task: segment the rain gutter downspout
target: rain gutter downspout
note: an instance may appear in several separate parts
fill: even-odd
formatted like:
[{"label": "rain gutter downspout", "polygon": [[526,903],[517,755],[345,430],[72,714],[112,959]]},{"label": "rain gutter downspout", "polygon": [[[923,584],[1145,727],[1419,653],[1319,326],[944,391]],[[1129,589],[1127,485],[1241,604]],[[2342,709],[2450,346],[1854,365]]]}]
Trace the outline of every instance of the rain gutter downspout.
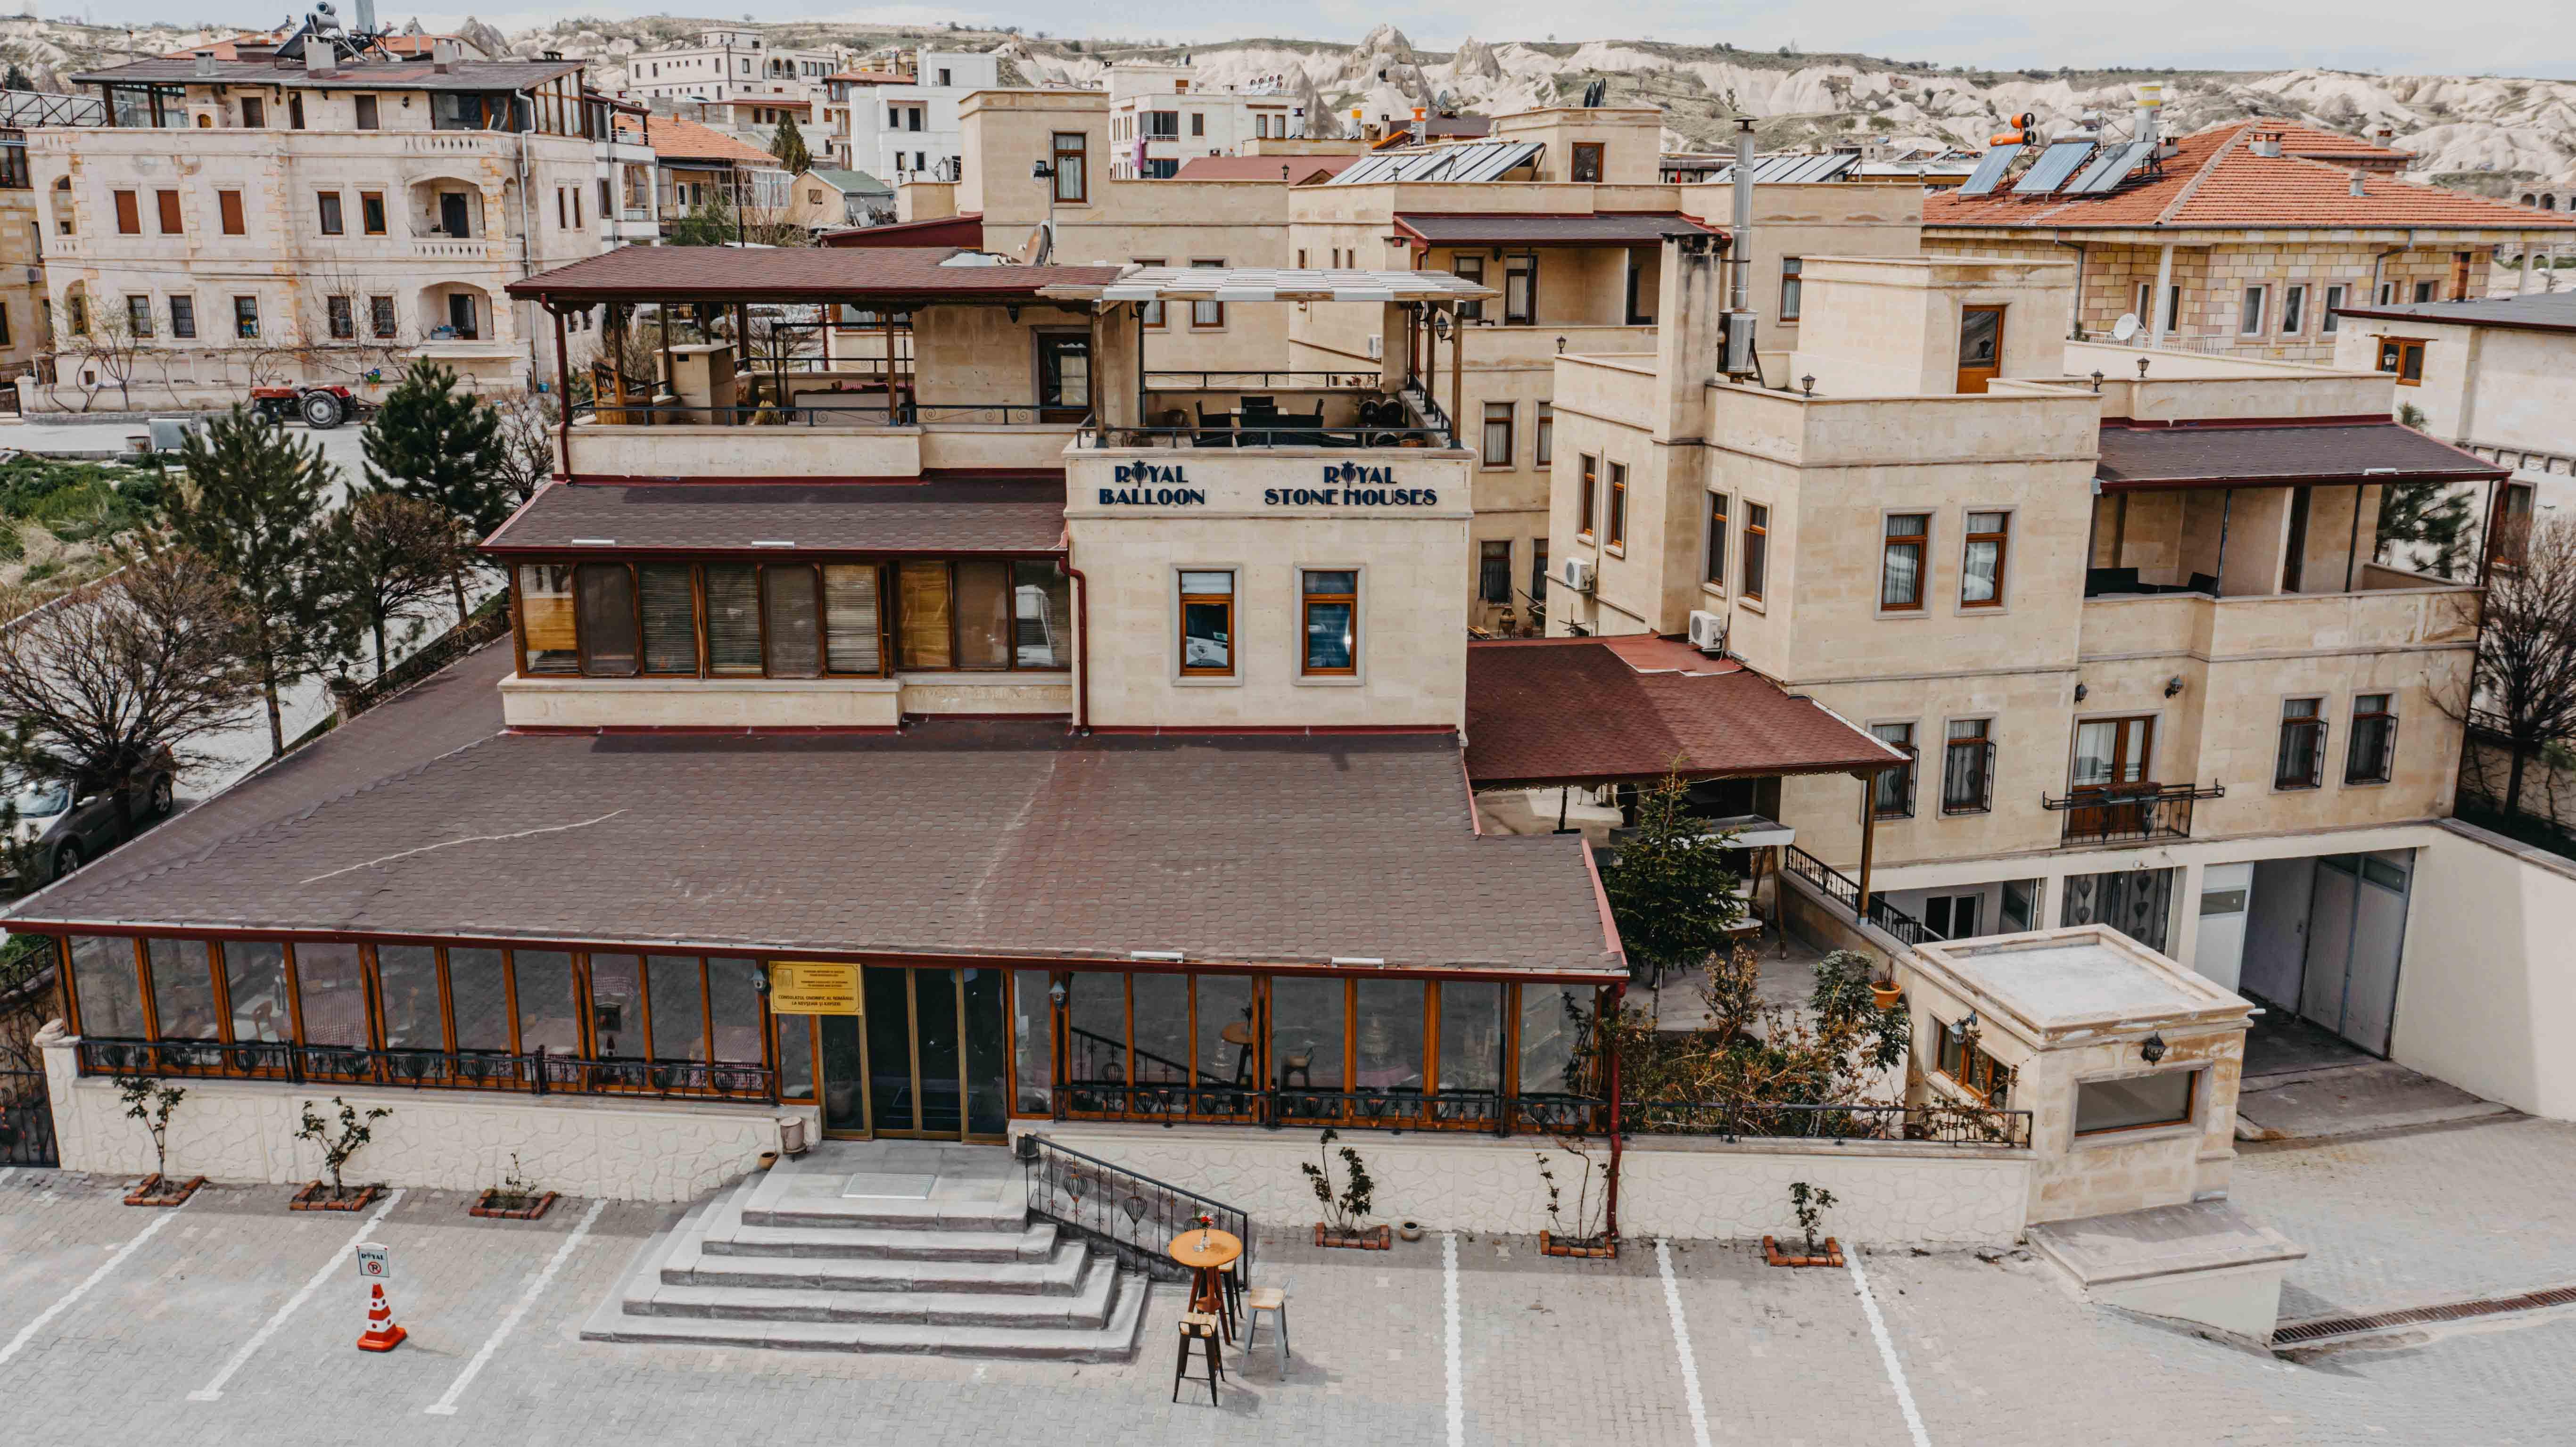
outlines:
[{"label": "rain gutter downspout", "polygon": [[1089,664],[1088,625],[1089,584],[1084,573],[1072,565],[1072,544],[1068,527],[1066,538],[1066,555],[1060,566],[1075,585],[1074,617],[1076,637],[1077,667],[1075,678],[1075,713],[1071,730],[1078,736],[1087,735],[1091,723],[1088,705]]},{"label": "rain gutter downspout", "polygon": [[[516,152],[517,175],[520,206],[521,281],[534,275],[532,253],[534,231],[528,182],[527,136],[536,116],[532,95],[527,90],[513,90],[514,106],[526,105],[526,125],[518,130]],[[527,337],[528,357],[532,381],[539,375],[536,338],[532,328]],[[570,400],[568,393],[558,399],[558,407],[568,419]]]}]

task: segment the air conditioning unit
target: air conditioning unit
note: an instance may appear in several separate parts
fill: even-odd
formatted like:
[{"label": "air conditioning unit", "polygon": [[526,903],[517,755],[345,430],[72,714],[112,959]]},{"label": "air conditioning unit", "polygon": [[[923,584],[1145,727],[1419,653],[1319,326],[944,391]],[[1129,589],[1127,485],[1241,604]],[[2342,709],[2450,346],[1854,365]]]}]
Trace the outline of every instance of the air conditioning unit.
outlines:
[{"label": "air conditioning unit", "polygon": [[1372,360],[1383,360],[1383,334],[1370,335],[1367,341],[1366,356]]},{"label": "air conditioning unit", "polygon": [[1692,610],[1688,616],[1688,640],[1691,647],[1712,655],[1723,654],[1726,649],[1729,619],[1727,615],[1701,610]]},{"label": "air conditioning unit", "polygon": [[1559,563],[1559,582],[1570,590],[1580,594],[1590,594],[1594,589],[1595,565],[1586,559],[1567,557]]}]

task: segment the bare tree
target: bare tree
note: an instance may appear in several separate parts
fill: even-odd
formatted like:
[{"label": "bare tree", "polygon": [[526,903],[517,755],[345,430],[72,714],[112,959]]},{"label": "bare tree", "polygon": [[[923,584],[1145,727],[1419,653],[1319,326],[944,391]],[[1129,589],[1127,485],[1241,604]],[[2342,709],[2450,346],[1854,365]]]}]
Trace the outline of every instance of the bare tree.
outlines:
[{"label": "bare tree", "polygon": [[[410,614],[446,590],[470,551],[454,519],[438,507],[394,492],[362,493],[332,516],[323,537],[331,612],[342,629],[372,642],[377,678],[388,668],[387,627]],[[346,644],[332,651],[346,656],[359,650]]]},{"label": "bare tree", "polygon": [[2510,757],[2507,783],[2500,802],[2508,812],[2518,809],[2527,767],[2545,748],[2576,736],[2576,519],[2553,518],[2517,525],[2495,538],[2474,668],[2469,684],[2442,703],[2447,712],[2502,737]]},{"label": "bare tree", "polygon": [[230,585],[202,560],[177,548],[134,551],[119,574],[79,589],[0,634],[0,745],[14,768],[31,776],[72,780],[86,788],[116,790],[130,826],[133,812],[132,783],[166,748],[181,769],[202,761],[188,745],[236,723],[258,696],[258,679],[234,647],[240,623]]},{"label": "bare tree", "polygon": [[515,503],[525,503],[556,470],[556,427],[560,403],[535,393],[523,393],[494,400],[492,405],[501,416],[499,476]]}]

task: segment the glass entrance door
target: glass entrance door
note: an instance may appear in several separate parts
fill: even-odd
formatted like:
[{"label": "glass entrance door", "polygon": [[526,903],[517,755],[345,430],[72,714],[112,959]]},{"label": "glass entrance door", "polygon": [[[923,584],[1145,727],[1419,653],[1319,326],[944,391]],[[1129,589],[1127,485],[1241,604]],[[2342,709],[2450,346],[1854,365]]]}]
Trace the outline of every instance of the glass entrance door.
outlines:
[{"label": "glass entrance door", "polygon": [[941,1139],[999,1138],[1007,1123],[1008,1031],[999,971],[869,966],[862,970],[862,1016],[824,1018],[822,1065],[826,1131],[838,1135]]}]

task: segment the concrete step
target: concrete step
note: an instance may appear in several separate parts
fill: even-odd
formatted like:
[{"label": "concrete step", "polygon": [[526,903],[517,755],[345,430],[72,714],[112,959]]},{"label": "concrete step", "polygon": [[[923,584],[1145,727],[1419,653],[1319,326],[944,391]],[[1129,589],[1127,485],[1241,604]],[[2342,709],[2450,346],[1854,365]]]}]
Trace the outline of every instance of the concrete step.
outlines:
[{"label": "concrete step", "polygon": [[916,1223],[899,1226],[855,1225],[839,1219],[796,1225],[754,1224],[744,1219],[758,1185],[756,1178],[718,1199],[704,1225],[702,1251],[711,1256],[850,1258],[1043,1263],[1054,1255],[1057,1237],[1054,1223],[1021,1221],[988,1229],[928,1229]]},{"label": "concrete step", "polygon": [[1096,1329],[1105,1326],[1114,1310],[1120,1289],[1115,1263],[1101,1257],[1084,1263],[1078,1289],[1068,1294],[813,1289],[807,1286],[764,1287],[646,1282],[649,1295],[624,1299],[625,1316],[684,1317],[760,1322],[791,1321],[1040,1329]]},{"label": "concrete step", "polygon": [[759,1287],[869,1293],[920,1292],[1023,1296],[1065,1295],[1078,1289],[1089,1250],[1079,1242],[1059,1241],[1049,1257],[1039,1262],[825,1256],[709,1255],[695,1230],[679,1231],[658,1276],[668,1284],[707,1287]]},{"label": "concrete step", "polygon": [[745,1225],[768,1227],[805,1227],[929,1231],[1019,1232],[1025,1230],[1027,1217],[1025,1185],[1017,1176],[941,1183],[928,1198],[843,1196],[844,1176],[822,1171],[784,1172],[775,1170],[756,1174],[741,1201],[740,1218]]}]

